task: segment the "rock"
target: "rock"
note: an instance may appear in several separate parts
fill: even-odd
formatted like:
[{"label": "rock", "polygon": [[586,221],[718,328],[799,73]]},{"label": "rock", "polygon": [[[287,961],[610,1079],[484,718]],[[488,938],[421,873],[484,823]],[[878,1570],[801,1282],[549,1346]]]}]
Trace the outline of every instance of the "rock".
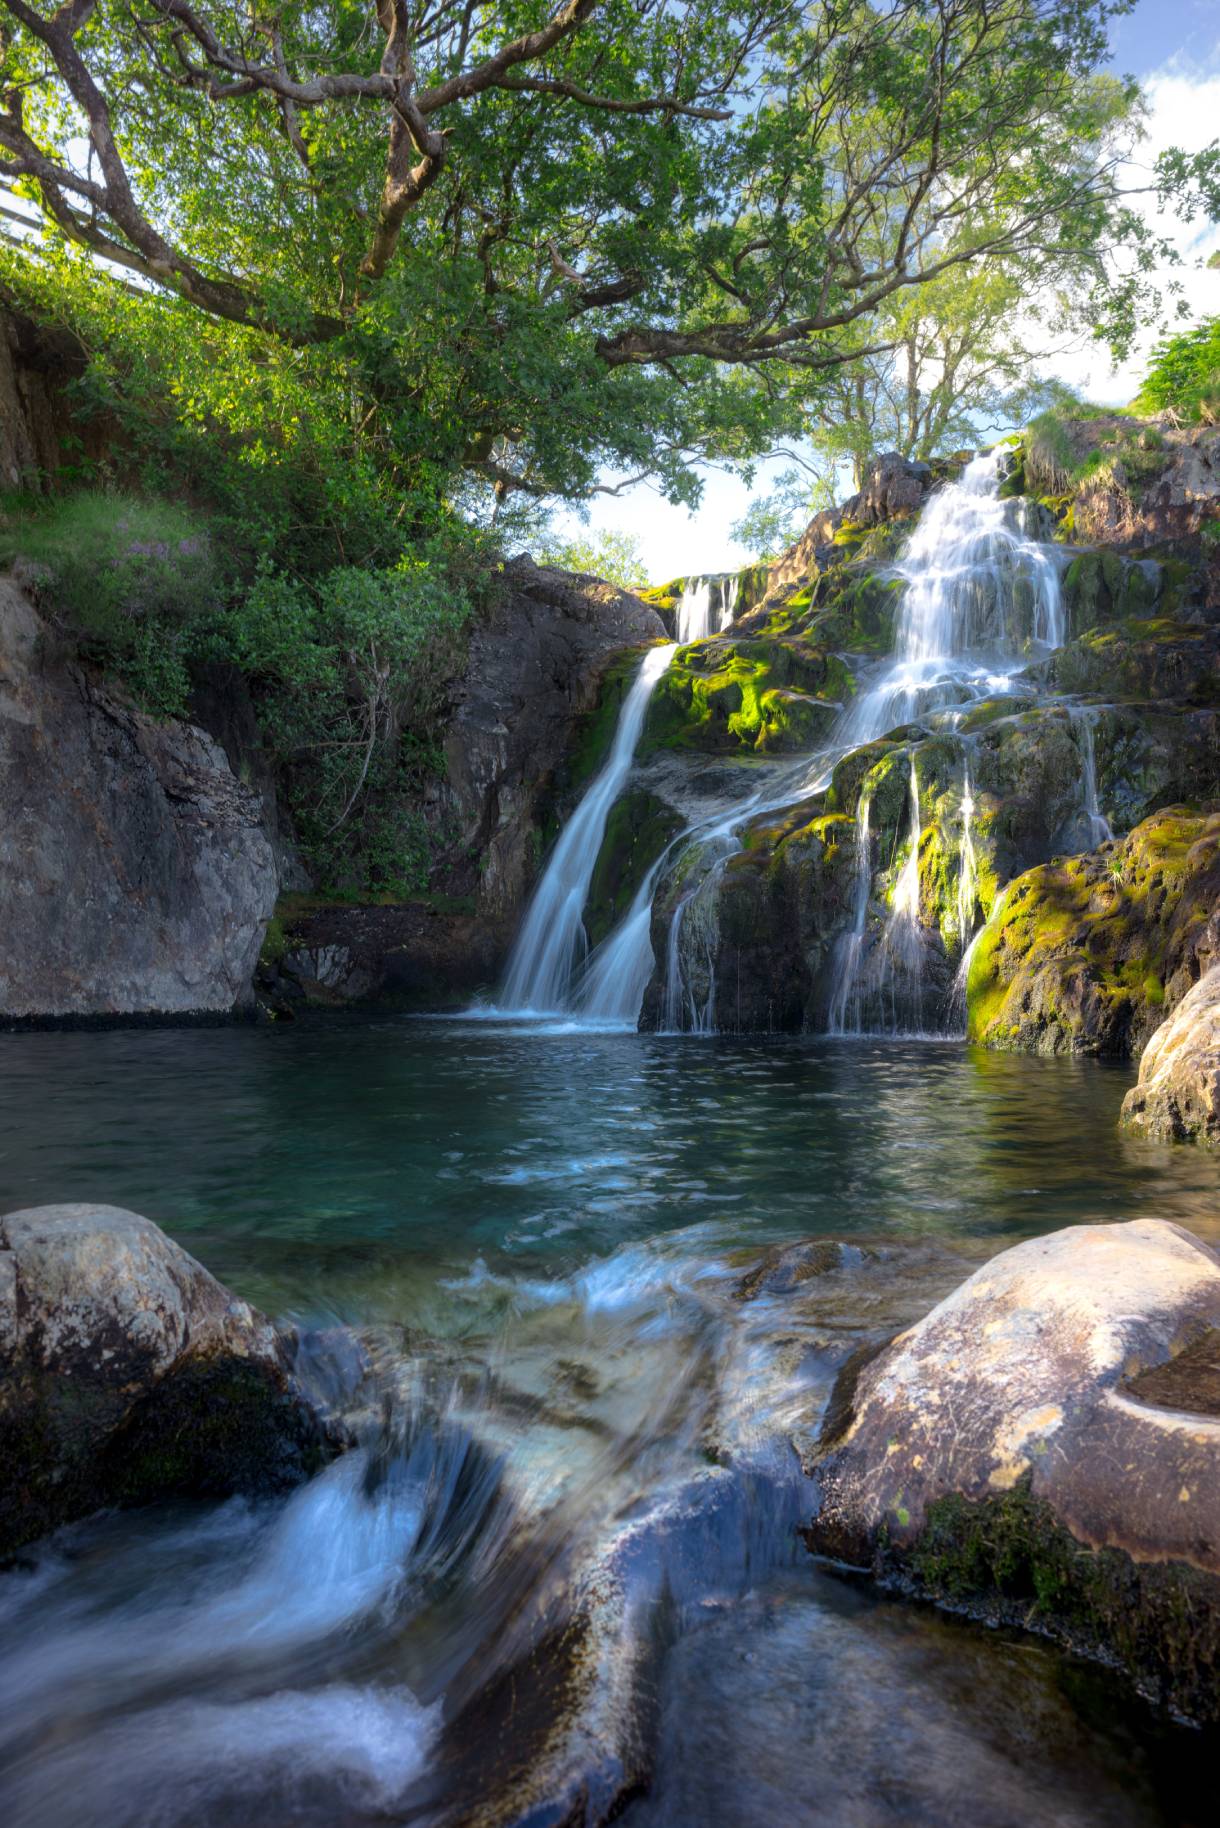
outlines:
[{"label": "rock", "polygon": [[1010,884],[972,953],[967,985],[970,1036],[989,1045],[1037,1052],[1125,1055],[1136,1051],[1220,952],[1220,815],[1178,806],[1151,815],[1122,840],[1073,858],[1060,858],[1028,871]]},{"label": "rock", "polygon": [[55,660],[40,618],[15,586],[0,579],[0,1020],[151,1015],[228,1014],[252,1003],[252,975],[277,890],[275,859],[264,828],[260,795],[236,778],[217,742],[192,724],[153,721],[103,689],[84,669]]},{"label": "rock", "polygon": [[1076,1226],[1003,1252],[861,1370],[840,1414],[838,1438],[824,1437],[815,1469],[819,1496],[808,1539],[814,1550],[869,1567],[882,1579],[987,1617],[1040,1630],[1081,1650],[1116,1660],[1156,1699],[1196,1720],[1220,1719],[1220,1379],[1220,1257],[1177,1225],[1151,1219],[1115,1226]]},{"label": "rock", "polygon": [[828,549],[846,540],[849,545],[852,529],[864,530],[898,519],[908,519],[918,513],[929,491],[942,476],[930,464],[908,460],[891,451],[874,458],[862,489],[841,507],[824,510],[815,516],[799,540],[784,552],[769,570],[762,596],[766,600],[809,582],[824,565]]},{"label": "rock", "polygon": [[1162,1141],[1194,1140],[1220,1148],[1220,966],[1215,964],[1180,1002],[1167,1022],[1157,1029],[1141,1057],[1138,1083],[1124,1099],[1121,1120],[1126,1128]]},{"label": "rock", "polygon": [[493,608],[471,634],[468,663],[454,690],[454,707],[444,743],[449,783],[445,808],[459,828],[444,886],[476,896],[480,914],[509,919],[518,914],[536,878],[548,825],[570,786],[569,769],[581,722],[597,709],[608,665],[625,649],[662,639],[666,631],[658,613],[635,596],[597,578],[534,565],[527,557],[506,564]]},{"label": "rock", "polygon": [[1060,691],[1130,700],[1171,700],[1184,704],[1220,704],[1220,628],[1179,623],[1163,619],[1150,621],[1131,620],[1118,625],[1090,630],[1058,651],[1044,669],[1050,683]]},{"label": "rock", "polygon": [[734,1286],[733,1294],[744,1303],[766,1296],[791,1293],[811,1280],[832,1274],[845,1268],[856,1268],[865,1261],[866,1253],[860,1248],[829,1239],[818,1239],[772,1249],[759,1264],[745,1274]]},{"label": "rock", "polygon": [[289,899],[278,914],[279,944],[265,950],[256,980],[259,997],[276,1013],[289,1013],[295,1003],[327,1008],[375,1001],[413,1009],[440,1009],[466,1003],[498,980],[512,935],[510,923],[476,915],[471,905],[457,907],[423,901],[395,905],[295,904]]},{"label": "rock", "polygon": [[799,638],[729,639],[721,637],[692,644],[675,656],[652,697],[639,750],[641,760],[660,747],[692,748],[715,755],[743,750],[764,753],[804,752],[832,729],[854,684],[843,661]]},{"label": "rock", "polygon": [[291,1381],[292,1342],[249,1305],[235,1297],[149,1220],[119,1208],[69,1203],[21,1210],[0,1219],[0,1498],[0,1557],[56,1527],[106,1505],[135,1503],[180,1492],[210,1495],[283,1488],[316,1469],[328,1450],[325,1426]]}]

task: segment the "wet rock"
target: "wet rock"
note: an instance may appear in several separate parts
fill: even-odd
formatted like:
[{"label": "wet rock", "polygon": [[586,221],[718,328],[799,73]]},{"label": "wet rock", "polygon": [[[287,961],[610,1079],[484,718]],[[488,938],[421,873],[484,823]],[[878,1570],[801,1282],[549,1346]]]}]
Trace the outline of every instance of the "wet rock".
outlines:
[{"label": "wet rock", "polygon": [[799,638],[727,639],[722,637],[696,643],[680,651],[658,685],[649,708],[639,752],[642,760],[659,748],[689,748],[714,754],[744,750],[778,754],[804,751],[831,730],[852,687],[851,674],[837,657]]},{"label": "wet rock", "polygon": [[908,460],[891,451],[874,458],[862,489],[841,507],[825,510],[816,515],[800,539],[776,560],[768,575],[763,596],[767,599],[796,587],[814,577],[837,546],[852,545],[852,534],[898,519],[909,519],[919,512],[928,493],[942,474],[930,464]]},{"label": "wet rock", "polygon": [[1214,965],[1184,997],[1169,1018],[1153,1035],[1141,1058],[1138,1084],[1125,1097],[1121,1121],[1127,1129],[1163,1141],[1193,1140],[1220,1148],[1220,964]]},{"label": "wet rock", "polygon": [[20,1210],[0,1221],[0,1557],[58,1526],[106,1505],[136,1503],[176,1493],[216,1495],[286,1487],[317,1468],[329,1447],[326,1428],[292,1380],[292,1340],[223,1286],[149,1220],[115,1207],[70,1203]]},{"label": "wet rock", "polygon": [[1003,1252],[857,1374],[836,1439],[824,1439],[815,1470],[819,1497],[808,1537],[811,1547],[952,1605],[1043,1631],[1077,1648],[1118,1661],[1153,1697],[1194,1718],[1213,1720],[1220,1714],[1220,1430],[1210,1341],[1220,1326],[1220,1258],[1179,1226],[1149,1219],[1118,1226],[1077,1226]]},{"label": "wet rock", "polygon": [[1096,628],[1062,648],[1045,668],[1049,682],[1060,691],[1122,699],[1161,700],[1210,705],[1220,703],[1220,628],[1178,623],[1166,620],[1131,620],[1114,627]]},{"label": "wet rock", "polygon": [[974,950],[967,982],[969,1033],[987,1045],[1040,1052],[1124,1055],[1135,1052],[1220,953],[1220,814],[1173,806],[1146,819],[1123,840],[1075,857],[1057,859],[1025,873],[1010,884]]},{"label": "wet rock", "polygon": [[[580,722],[598,709],[607,668],[624,649],[664,638],[664,624],[656,611],[636,597],[600,579],[539,566],[524,557],[505,565],[493,606],[471,635],[467,667],[455,687],[455,701],[445,740],[448,785],[445,811],[459,828],[445,876],[445,888],[476,897],[479,914],[498,919],[515,917],[532,887],[557,803],[581,784],[572,777],[580,746]],[[603,746],[608,748],[618,704],[607,699]]]},{"label": "wet rock", "polygon": [[80,668],[56,660],[39,617],[14,585],[0,580],[0,1020],[148,1015],[227,1014],[252,1003],[252,975],[277,892],[276,868],[259,794],[237,779],[217,742],[191,724],[155,721],[114,697]]}]

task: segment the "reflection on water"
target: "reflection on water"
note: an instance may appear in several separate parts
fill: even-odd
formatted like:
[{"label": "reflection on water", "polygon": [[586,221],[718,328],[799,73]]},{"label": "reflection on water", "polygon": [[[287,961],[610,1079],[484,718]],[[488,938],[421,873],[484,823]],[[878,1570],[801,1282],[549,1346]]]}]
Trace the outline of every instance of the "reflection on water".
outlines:
[{"label": "reflection on water", "polygon": [[[1216,1164],[1199,1152],[1123,1142],[1112,1127],[1129,1073],[916,1044],[694,1042],[382,1019],[296,1027],[0,1038],[0,1207],[57,1199],[103,1199],[149,1213],[244,1294],[283,1314],[359,1327],[368,1369],[362,1380],[325,1332],[308,1341],[309,1374],[338,1389],[361,1447],[285,1502],[163,1509],[90,1522],[43,1546],[0,1580],[0,1810],[13,1828],[86,1828],[598,1820],[625,1793],[637,1828],[794,1824],[1184,1823],[1206,1790],[1180,1740],[1121,1710],[1115,1687],[1046,1651],[861,1594],[815,1569],[794,1535],[808,1500],[800,1468],[838,1367],[856,1344],[906,1326],[1005,1241],[1068,1223],[1158,1213],[1220,1237]],[[769,1249],[817,1235],[850,1242],[819,1254],[807,1280],[755,1271]]]}]

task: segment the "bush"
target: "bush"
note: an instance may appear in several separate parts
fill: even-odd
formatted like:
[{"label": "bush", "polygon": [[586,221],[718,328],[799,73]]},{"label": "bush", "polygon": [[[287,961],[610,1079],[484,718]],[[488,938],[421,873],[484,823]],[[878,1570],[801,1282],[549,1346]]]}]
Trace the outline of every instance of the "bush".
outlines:
[{"label": "bush", "polygon": [[1189,330],[1163,340],[1153,352],[1152,363],[1134,405],[1138,411],[1150,413],[1170,409],[1182,422],[1220,424],[1220,316],[1208,317]]},{"label": "bush", "polygon": [[224,595],[214,550],[203,522],[189,511],[166,502],[141,499],[104,490],[92,490],[50,504],[11,500],[0,512],[0,564],[24,560],[38,602],[60,631],[82,652],[118,675],[147,710],[162,717],[182,713],[191,687],[187,663],[200,624],[218,612]]},{"label": "bush", "polygon": [[264,738],[285,782],[299,840],[318,876],[330,887],[358,886],[380,892],[407,893],[425,886],[432,845],[418,802],[421,791],[443,766],[436,733],[448,682],[460,666],[471,599],[443,557],[417,557],[384,572],[342,566],[307,584],[263,567],[250,590],[237,600],[216,632],[218,654],[237,663],[257,686]]}]

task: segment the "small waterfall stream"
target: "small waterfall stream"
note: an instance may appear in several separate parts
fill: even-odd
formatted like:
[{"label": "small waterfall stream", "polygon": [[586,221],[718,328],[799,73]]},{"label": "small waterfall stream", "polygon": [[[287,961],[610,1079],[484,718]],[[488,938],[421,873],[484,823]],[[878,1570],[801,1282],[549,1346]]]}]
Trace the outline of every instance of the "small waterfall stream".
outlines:
[{"label": "small waterfall stream", "polygon": [[676,650],[676,643],[649,650],[623,704],[608,759],[562,831],[528,911],[510,958],[501,1007],[515,1013],[553,1013],[571,1008],[574,978],[588,955],[583,913],[609,814],[627,779],[652,693]]},{"label": "small waterfall stream", "polygon": [[737,584],[737,573],[692,576],[686,579],[677,609],[675,626],[679,644],[684,645],[708,638],[720,632],[731,620]]}]

